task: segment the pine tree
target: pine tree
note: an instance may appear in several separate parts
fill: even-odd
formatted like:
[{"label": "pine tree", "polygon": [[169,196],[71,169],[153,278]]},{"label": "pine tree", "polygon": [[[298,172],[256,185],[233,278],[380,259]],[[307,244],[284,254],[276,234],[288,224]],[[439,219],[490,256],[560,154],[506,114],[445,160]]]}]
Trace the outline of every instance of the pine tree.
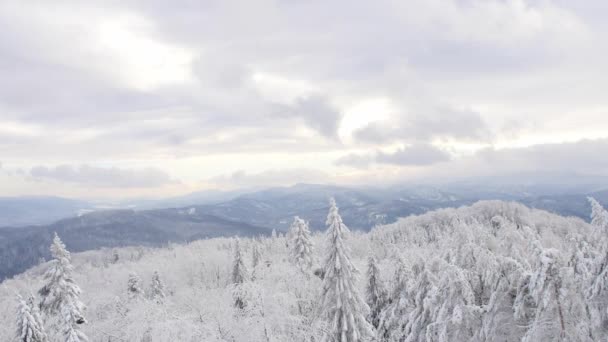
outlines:
[{"label": "pine tree", "polygon": [[259,250],[258,243],[254,241],[252,248],[252,268],[256,268],[260,262],[262,258],[262,256]]},{"label": "pine tree", "polygon": [[78,329],[78,325],[86,322],[83,313],[84,309],[84,305],[79,298],[81,291],[79,287],[75,282],[72,276],[73,268],[71,264],[71,256],[56,233],[50,248],[53,258],[50,269],[46,272],[45,277],[46,284],[38,291],[42,299],[40,305],[41,309],[48,314],[58,314],[63,328],[63,333],[67,342],[87,341],[86,335]]},{"label": "pine tree", "polygon": [[588,197],[588,201],[590,202],[592,210],[591,215],[591,224],[599,228],[602,233],[608,233],[608,211],[606,211],[598,201],[591,197]]},{"label": "pine tree", "polygon": [[159,304],[163,303],[166,296],[165,297],[164,289],[164,285],[160,278],[159,274],[156,270],[152,276],[151,293],[150,295],[152,300]]},{"label": "pine tree", "polygon": [[233,263],[232,278],[232,282],[234,286],[234,290],[233,295],[235,302],[235,306],[240,309],[243,309],[245,306],[245,302],[241,292],[242,288],[242,284],[248,279],[247,271],[242,255],[240,247],[239,239],[237,238],[235,242],[235,246]]},{"label": "pine tree", "polygon": [[135,272],[129,274],[128,282],[127,287],[128,296],[130,300],[137,300],[143,298],[145,294],[143,289],[142,287],[142,283],[141,279]]},{"label": "pine tree", "polygon": [[17,315],[17,342],[44,342],[48,341],[47,335],[46,335],[37,305],[34,302],[34,297],[30,296],[26,302],[20,295],[17,295],[18,306]]},{"label": "pine tree", "polygon": [[374,257],[370,254],[368,258],[367,281],[365,294],[367,303],[370,308],[369,320],[375,328],[378,328],[380,321],[380,315],[387,302],[387,293],[380,278],[380,273]]},{"label": "pine tree", "polygon": [[112,264],[114,264],[118,262],[120,258],[120,257],[117,250],[115,248],[112,252],[112,256],[111,260]]},{"label": "pine tree", "polygon": [[373,335],[372,326],[366,321],[365,317],[369,311],[369,308],[362,298],[355,286],[357,270],[350,260],[350,252],[344,241],[349,231],[342,221],[337,208],[335,201],[331,198],[329,212],[327,220],[328,251],[324,266],[325,275],[323,282],[321,304],[321,309],[324,316],[329,322],[329,329],[325,336],[325,341],[340,342],[349,342],[368,341]]},{"label": "pine tree", "polygon": [[302,272],[309,270],[312,266],[313,259],[312,261],[313,244],[311,240],[308,224],[303,220],[296,216],[293,223],[290,231],[292,236],[291,244],[291,260]]}]

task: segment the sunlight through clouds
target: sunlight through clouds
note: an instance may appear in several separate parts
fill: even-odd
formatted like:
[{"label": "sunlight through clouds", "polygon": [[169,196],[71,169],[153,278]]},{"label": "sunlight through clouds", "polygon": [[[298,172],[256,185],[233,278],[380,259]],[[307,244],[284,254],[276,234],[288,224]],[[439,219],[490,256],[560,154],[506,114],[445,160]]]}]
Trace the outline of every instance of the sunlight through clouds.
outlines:
[{"label": "sunlight through clouds", "polygon": [[149,90],[166,85],[186,83],[192,81],[191,65],[193,60],[193,54],[187,49],[170,45],[155,39],[150,34],[152,24],[140,17],[132,15],[122,15],[117,17],[105,20],[98,27],[99,46],[103,53],[108,53],[110,57],[116,60],[117,65],[111,65],[112,68],[116,68],[125,82],[134,87],[143,90]]}]

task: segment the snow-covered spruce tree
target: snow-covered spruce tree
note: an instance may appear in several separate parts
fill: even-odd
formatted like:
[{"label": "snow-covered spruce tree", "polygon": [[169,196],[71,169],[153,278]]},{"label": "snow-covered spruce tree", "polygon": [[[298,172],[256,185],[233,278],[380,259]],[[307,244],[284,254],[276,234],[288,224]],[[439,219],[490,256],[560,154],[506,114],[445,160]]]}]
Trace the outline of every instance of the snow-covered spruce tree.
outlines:
[{"label": "snow-covered spruce tree", "polygon": [[324,265],[325,276],[323,282],[320,307],[323,316],[328,322],[328,330],[324,337],[324,341],[339,342],[355,342],[372,340],[373,328],[366,320],[369,308],[358,291],[355,284],[358,271],[350,260],[350,250],[345,244],[345,239],[349,231],[340,216],[333,197],[330,201],[330,208],[326,223],[328,227],[327,235],[328,239],[328,250]]},{"label": "snow-covered spruce tree", "polygon": [[262,256],[260,251],[258,245],[257,241],[254,241],[252,247],[252,268],[254,268],[254,269],[258,266],[262,259]]},{"label": "snow-covered spruce tree", "polygon": [[86,322],[83,313],[84,309],[84,305],[80,300],[81,290],[72,277],[73,267],[71,264],[71,257],[65,246],[56,233],[50,248],[53,258],[50,269],[45,273],[45,285],[38,291],[41,298],[40,306],[43,312],[52,315],[57,315],[58,324],[61,328],[66,342],[70,342],[87,341],[87,337],[83,332],[79,330],[78,325]]},{"label": "snow-covered spruce tree", "polygon": [[242,286],[248,278],[247,268],[246,267],[242,255],[240,245],[238,237],[235,242],[233,263],[232,272],[232,283],[234,287],[233,291],[233,295],[235,303],[235,307],[242,309],[245,307],[245,302],[242,289],[243,290]]},{"label": "snow-covered spruce tree", "polygon": [[152,277],[152,281],[150,291],[150,296],[152,300],[159,304],[163,303],[166,296],[165,297],[164,289],[164,285],[160,277],[159,272],[155,271]]},{"label": "snow-covered spruce tree", "polygon": [[305,221],[296,216],[290,230],[292,238],[290,245],[291,249],[290,261],[303,272],[307,272],[312,266],[313,260],[312,261],[313,246],[308,225]]},{"label": "snow-covered spruce tree", "polygon": [[18,308],[17,311],[17,342],[46,342],[48,339],[44,329],[43,323],[37,306],[34,302],[34,297],[30,296],[26,302],[20,295],[17,295]]},{"label": "snow-covered spruce tree", "polygon": [[588,197],[588,200],[591,206],[592,211],[591,212],[591,224],[599,228],[602,233],[608,233],[608,211],[606,211],[598,201],[591,197]]},{"label": "snow-covered spruce tree", "polygon": [[365,293],[366,301],[370,309],[369,320],[375,328],[378,328],[380,321],[380,315],[387,303],[387,293],[380,277],[380,273],[374,256],[370,254],[368,258],[367,278],[366,291]]},{"label": "snow-covered spruce tree", "polygon": [[142,285],[142,283],[141,279],[136,273],[132,272],[129,276],[127,284],[127,288],[128,298],[131,300],[137,300],[142,299],[145,295]]}]

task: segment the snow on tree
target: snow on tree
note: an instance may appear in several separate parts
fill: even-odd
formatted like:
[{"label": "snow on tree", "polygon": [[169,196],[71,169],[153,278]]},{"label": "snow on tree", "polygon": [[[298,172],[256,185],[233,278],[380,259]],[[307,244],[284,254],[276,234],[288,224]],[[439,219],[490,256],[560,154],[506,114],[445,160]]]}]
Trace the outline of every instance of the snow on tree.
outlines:
[{"label": "snow on tree", "polygon": [[436,277],[423,262],[412,269],[416,280],[409,286],[405,284],[401,287],[402,289],[392,301],[383,314],[379,329],[380,335],[390,341],[426,341],[426,328],[432,323],[432,313],[433,309],[437,304],[437,294],[438,290],[436,285],[437,281]]},{"label": "snow on tree", "polygon": [[142,282],[140,277],[134,272],[133,272],[129,274],[127,285],[127,290],[128,296],[130,300],[137,300],[143,298],[145,295],[145,293],[142,286]]},{"label": "snow on tree", "polygon": [[245,306],[245,297],[243,294],[243,284],[247,281],[248,277],[248,273],[242,255],[240,245],[238,237],[235,242],[232,272],[233,296],[235,302],[235,306],[240,309],[243,309]]},{"label": "snow on tree", "polygon": [[254,268],[254,269],[258,266],[262,259],[262,256],[258,246],[258,244],[255,240],[253,243],[252,250],[252,256],[251,254],[252,260],[252,268]]},{"label": "snow on tree", "polygon": [[26,302],[20,295],[17,295],[18,306],[17,313],[17,342],[46,342],[48,339],[44,329],[43,323],[37,306],[34,302],[34,297],[30,296]]},{"label": "snow on tree", "polygon": [[292,238],[290,246],[291,246],[291,252],[290,259],[302,272],[307,271],[312,267],[313,259],[312,261],[313,253],[313,246],[308,225],[305,221],[296,216],[290,230]]},{"label": "snow on tree", "polygon": [[158,271],[155,271],[152,277],[152,280],[150,292],[150,296],[152,300],[159,304],[163,303],[166,296],[165,297],[164,289],[164,285],[160,278]]},{"label": "snow on tree", "polygon": [[598,201],[591,197],[588,197],[588,200],[591,205],[592,210],[591,215],[591,224],[595,226],[600,228],[601,232],[604,234],[608,233],[608,211],[606,211]]},{"label": "snow on tree", "polygon": [[592,341],[589,326],[582,320],[585,316],[583,299],[577,292],[572,279],[572,268],[564,267],[558,249],[544,249],[537,243],[538,260],[535,271],[531,275],[528,285],[529,293],[535,304],[534,316],[526,333],[522,339],[523,342],[542,341]]},{"label": "snow on tree", "polygon": [[112,252],[111,263],[113,263],[114,264],[118,262],[120,258],[120,257],[117,250],[115,249],[114,248]]},{"label": "snow on tree", "polygon": [[367,281],[365,292],[366,301],[370,309],[369,320],[375,328],[378,328],[380,321],[380,315],[382,311],[387,303],[387,293],[380,277],[380,273],[374,256],[370,254],[368,258]]},{"label": "snow on tree", "polygon": [[242,255],[239,238],[235,239],[234,255],[233,259],[232,276],[232,284],[241,284],[245,282],[248,277],[248,273]]},{"label": "snow on tree", "polygon": [[72,275],[73,269],[70,252],[66,250],[65,246],[56,233],[50,248],[53,258],[50,269],[45,273],[45,284],[39,291],[41,298],[40,308],[48,314],[57,315],[66,342],[71,342],[86,341],[87,337],[83,332],[79,330],[78,325],[86,323],[83,313],[84,309],[84,305],[80,300],[81,289],[74,280]]},{"label": "snow on tree", "polygon": [[328,241],[328,248],[324,266],[325,276],[323,280],[321,299],[321,308],[323,316],[327,319],[329,326],[325,336],[325,341],[342,342],[348,342],[369,341],[373,335],[373,328],[366,320],[369,308],[357,290],[356,281],[357,270],[350,260],[350,251],[345,242],[349,231],[340,216],[334,198],[330,202],[330,208],[326,223],[328,227],[327,233]]},{"label": "snow on tree", "polygon": [[470,282],[467,280],[466,271],[458,266],[450,264],[445,264],[441,261],[437,261],[438,267],[437,274],[441,275],[437,288],[434,305],[429,307],[432,323],[426,327],[426,339],[432,341],[439,341],[443,342],[456,341],[467,341],[474,340],[477,336],[481,326],[481,307],[476,305],[476,296]]},{"label": "snow on tree", "polygon": [[[597,266],[595,267],[595,271],[590,280],[590,284],[587,293],[587,300],[589,304],[589,308],[591,319],[591,324],[594,336],[608,336],[608,251],[605,251],[598,256]],[[606,247],[601,248],[606,249]]]}]

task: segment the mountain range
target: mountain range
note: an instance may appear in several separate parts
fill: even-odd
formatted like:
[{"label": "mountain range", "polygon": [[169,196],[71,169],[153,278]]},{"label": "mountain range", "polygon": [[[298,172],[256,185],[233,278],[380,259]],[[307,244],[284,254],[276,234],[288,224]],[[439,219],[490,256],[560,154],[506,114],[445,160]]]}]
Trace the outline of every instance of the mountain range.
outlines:
[{"label": "mountain range", "polygon": [[[587,219],[590,211],[586,197],[591,195],[601,203],[608,204],[608,191],[598,191],[590,193],[562,193],[544,188],[534,188],[523,186],[496,187],[490,186],[483,187],[461,184],[443,188],[424,186],[386,188],[364,187],[360,188],[311,184],[299,184],[290,187],[280,187],[245,193],[232,193],[196,194],[162,202],[147,202],[134,208],[91,211],[96,207],[88,202],[50,198],[26,198],[11,202],[7,199],[0,201],[0,214],[8,213],[15,207],[11,222],[28,222],[17,213],[48,212],[47,221],[60,215],[73,216],[47,224],[0,228],[0,280],[19,273],[49,257],[48,246],[55,231],[60,235],[70,250],[77,252],[105,247],[109,248],[129,245],[161,246],[171,242],[180,243],[204,238],[222,236],[253,236],[270,234],[274,230],[286,232],[295,215],[309,221],[312,230],[324,230],[329,197],[335,197],[344,221],[351,229],[367,231],[375,226],[394,222],[400,217],[424,213],[430,210],[446,207],[457,207],[488,199],[517,201],[531,207],[543,209],[567,216],[577,216]],[[138,209],[172,204],[179,206],[157,209]],[[41,219],[43,215],[39,214],[36,218]]]}]

